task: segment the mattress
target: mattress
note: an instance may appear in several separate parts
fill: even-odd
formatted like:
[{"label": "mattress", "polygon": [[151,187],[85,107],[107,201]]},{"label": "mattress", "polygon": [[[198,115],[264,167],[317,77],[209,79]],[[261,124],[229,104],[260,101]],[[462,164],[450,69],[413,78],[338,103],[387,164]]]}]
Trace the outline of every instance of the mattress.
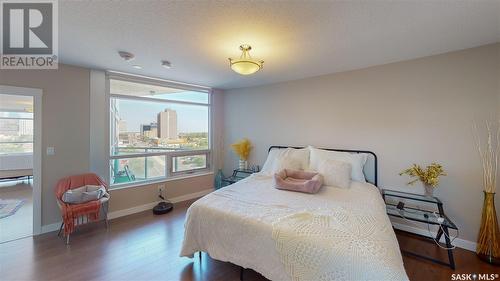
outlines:
[{"label": "mattress", "polygon": [[[195,252],[202,251],[208,253],[212,258],[255,270],[270,280],[307,280],[306,276],[316,273],[308,271],[326,272],[321,277],[313,278],[317,280],[408,280],[395,234],[385,210],[385,205],[377,188],[369,183],[352,182],[351,187],[347,189],[325,186],[316,194],[308,194],[274,189],[271,175],[254,174],[249,177],[234,184],[216,191],[194,202],[187,211],[185,226],[185,235],[180,255],[191,258]],[[335,227],[320,231],[308,222],[332,221],[319,226]],[[312,236],[302,237],[297,236],[297,232],[302,232],[308,227]],[[299,228],[289,227],[297,224],[297,219],[306,220],[298,223]]]}]

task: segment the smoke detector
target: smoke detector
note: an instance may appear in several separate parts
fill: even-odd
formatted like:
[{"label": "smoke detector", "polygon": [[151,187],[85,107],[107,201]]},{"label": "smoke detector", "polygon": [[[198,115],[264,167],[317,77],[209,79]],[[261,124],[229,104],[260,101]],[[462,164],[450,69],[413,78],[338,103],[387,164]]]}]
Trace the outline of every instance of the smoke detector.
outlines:
[{"label": "smoke detector", "polygon": [[166,60],[162,60],[161,63],[161,65],[165,68],[170,69],[172,66],[171,62]]},{"label": "smoke detector", "polygon": [[128,62],[133,60],[135,57],[135,55],[131,53],[124,51],[119,51],[118,53],[121,58]]}]

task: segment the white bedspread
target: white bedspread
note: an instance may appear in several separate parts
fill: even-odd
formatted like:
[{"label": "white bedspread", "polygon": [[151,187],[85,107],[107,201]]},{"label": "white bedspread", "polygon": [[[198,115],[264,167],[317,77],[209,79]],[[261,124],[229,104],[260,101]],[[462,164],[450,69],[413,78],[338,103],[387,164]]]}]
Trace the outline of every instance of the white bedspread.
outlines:
[{"label": "white bedspread", "polygon": [[403,264],[398,244],[390,222],[385,212],[385,206],[377,188],[370,184],[353,182],[350,189],[343,189],[325,186],[316,194],[308,194],[279,190],[272,187],[272,177],[259,174],[255,174],[248,178],[212,193],[196,201],[188,210],[185,225],[185,234],[181,256],[192,257],[195,252],[204,251],[216,260],[227,261],[257,271],[270,280],[303,280],[314,279],[311,274],[320,274],[321,280],[408,280]]}]

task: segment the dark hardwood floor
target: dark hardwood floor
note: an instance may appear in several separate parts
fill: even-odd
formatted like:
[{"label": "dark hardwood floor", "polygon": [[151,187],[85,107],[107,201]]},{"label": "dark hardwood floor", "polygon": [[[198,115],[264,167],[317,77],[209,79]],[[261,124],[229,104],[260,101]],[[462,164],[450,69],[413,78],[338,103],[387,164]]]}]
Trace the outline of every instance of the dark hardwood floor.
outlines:
[{"label": "dark hardwood floor", "polygon": [[[56,233],[49,233],[33,238],[27,238],[0,244],[0,280],[204,280],[239,280],[239,267],[231,264],[214,260],[203,254],[201,265],[197,259],[182,258],[178,256],[183,239],[185,211],[191,202],[184,202],[176,205],[174,211],[164,216],[154,216],[150,211],[112,220],[109,229],[105,230],[103,224],[96,224],[81,228],[71,238],[71,245],[66,246],[61,238],[57,237]],[[500,273],[500,268],[489,265],[479,260],[473,252],[456,248],[455,253],[457,270],[453,271],[446,267],[410,257],[404,257],[405,267],[411,280],[451,280],[451,273]],[[401,248],[409,250],[417,250],[423,253],[446,259],[446,252],[434,245],[403,233],[397,233]],[[257,273],[246,269],[244,281],[266,280]]]}]

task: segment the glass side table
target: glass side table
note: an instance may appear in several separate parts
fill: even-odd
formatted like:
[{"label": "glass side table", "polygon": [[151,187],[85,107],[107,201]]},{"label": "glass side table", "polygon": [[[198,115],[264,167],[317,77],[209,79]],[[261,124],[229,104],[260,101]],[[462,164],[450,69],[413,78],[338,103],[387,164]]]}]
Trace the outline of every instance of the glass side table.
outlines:
[{"label": "glass side table", "polygon": [[219,187],[219,188],[233,184],[249,176],[254,173],[259,172],[249,169],[234,169],[232,175],[228,177],[223,177],[221,181],[221,187]]},{"label": "glass side table", "polygon": [[[439,264],[448,266],[453,269],[455,269],[455,265],[452,246],[449,231],[450,228],[458,231],[457,226],[445,215],[444,211],[443,204],[438,198],[392,190],[384,189],[382,191],[382,196],[385,202],[387,214],[394,217],[402,218],[406,220],[440,226],[435,238],[423,235],[412,233],[411,234],[426,238],[435,241],[439,241],[444,234],[445,244],[443,246],[448,252],[449,263],[408,251],[402,250],[403,253],[412,256],[425,259]],[[435,210],[424,209],[419,206],[414,206],[418,204],[423,204]],[[407,202],[411,206],[405,206]],[[401,204],[402,201],[404,205]]]}]

